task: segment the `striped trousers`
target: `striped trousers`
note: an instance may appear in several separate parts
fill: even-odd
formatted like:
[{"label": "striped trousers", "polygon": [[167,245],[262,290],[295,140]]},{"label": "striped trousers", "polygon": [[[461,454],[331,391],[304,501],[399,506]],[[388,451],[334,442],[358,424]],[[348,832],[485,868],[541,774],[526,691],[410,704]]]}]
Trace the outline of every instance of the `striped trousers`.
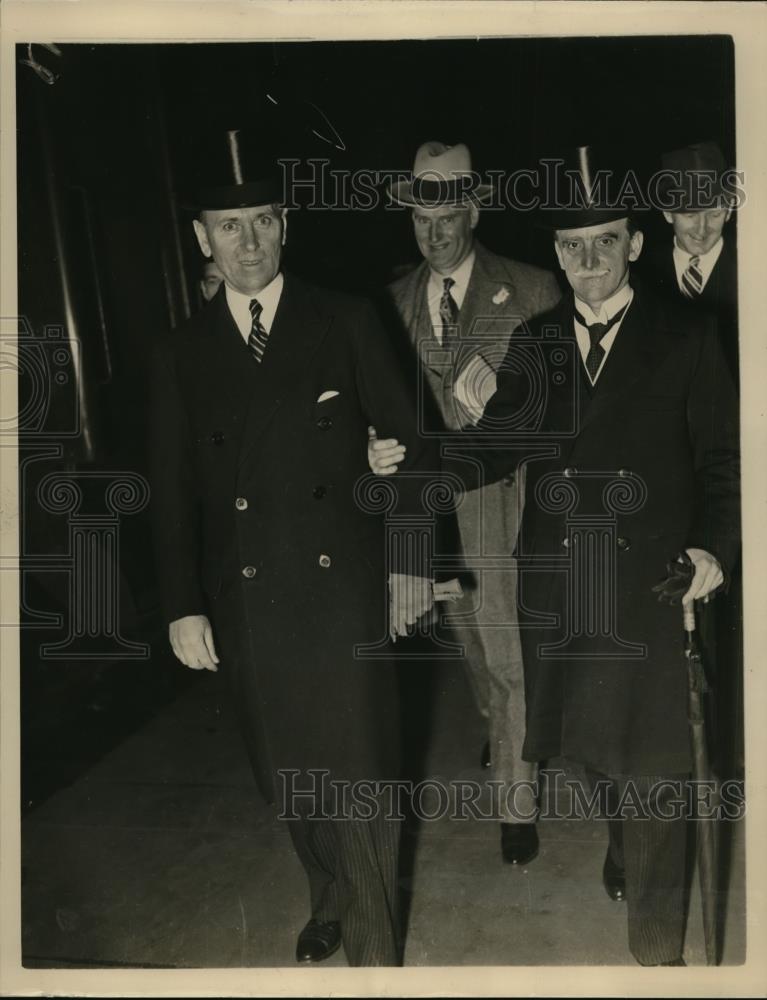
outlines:
[{"label": "striped trousers", "polygon": [[[634,816],[630,806],[623,818],[609,819],[609,851],[613,862],[625,869],[629,949],[641,965],[656,965],[682,957],[685,917],[684,899],[687,826],[685,815],[667,819],[660,817],[674,814],[673,804],[678,792],[668,782],[684,789],[688,774],[658,776],[607,776],[587,769],[587,779],[594,790],[598,782],[607,784],[607,807],[611,816],[629,790],[639,813],[648,813],[651,817]],[[652,789],[651,807],[648,801]]]},{"label": "striped trousers", "polygon": [[323,922],[340,921],[343,946],[350,966],[396,966],[401,964],[401,953],[398,896],[398,864],[401,820],[385,818],[383,805],[378,815],[370,819],[313,819],[305,816],[287,821],[294,846],[308,876],[312,918]]}]

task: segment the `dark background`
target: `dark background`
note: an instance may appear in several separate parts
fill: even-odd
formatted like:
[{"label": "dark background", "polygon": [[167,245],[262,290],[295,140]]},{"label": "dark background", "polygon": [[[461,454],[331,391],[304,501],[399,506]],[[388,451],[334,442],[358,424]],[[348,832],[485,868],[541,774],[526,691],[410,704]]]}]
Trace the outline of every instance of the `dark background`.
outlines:
[{"label": "dark background", "polygon": [[[418,146],[428,139],[469,144],[477,171],[534,168],[539,157],[587,142],[626,150],[640,174],[652,170],[662,149],[714,138],[734,165],[734,49],[730,38],[717,36],[672,37],[499,39],[435,41],[60,46],[60,55],[34,45],[31,55],[57,78],[51,85],[22,61],[31,54],[20,45],[17,81],[19,270],[19,307],[33,341],[45,345],[49,325],[74,326],[82,344],[83,367],[62,386],[49,385],[50,406],[44,428],[22,429],[23,551],[32,556],[67,552],[67,518],[45,513],[33,499],[39,478],[51,471],[145,471],[147,360],[154,340],[200,305],[196,286],[201,260],[181,198],[213,137],[228,127],[256,126],[279,157],[327,157],[333,170],[408,169]],[[22,671],[23,794],[26,809],[69,780],[194,678],[171,660],[157,606],[148,516],[146,511],[122,519],[120,555],[120,618],[123,635],[151,645],[152,658],[139,662],[77,660],[49,662],[39,654],[40,643],[58,640],[67,626],[39,628],[42,612],[66,613],[69,599],[65,574],[36,569],[29,557],[23,570],[25,599]],[[290,215],[286,265],[317,282],[372,294],[390,280],[394,268],[418,258],[408,214],[381,206],[370,212],[296,211]],[[493,251],[552,268],[550,245],[527,215],[507,211],[484,213],[478,235]],[[319,121],[317,107],[329,118],[347,148],[339,151],[309,132]],[[86,434],[63,436],[73,407],[87,412]],[[647,240],[668,239],[668,228],[658,215],[645,219]],[[20,364],[21,403],[31,389]],[[39,448],[57,446],[47,458]]]}]

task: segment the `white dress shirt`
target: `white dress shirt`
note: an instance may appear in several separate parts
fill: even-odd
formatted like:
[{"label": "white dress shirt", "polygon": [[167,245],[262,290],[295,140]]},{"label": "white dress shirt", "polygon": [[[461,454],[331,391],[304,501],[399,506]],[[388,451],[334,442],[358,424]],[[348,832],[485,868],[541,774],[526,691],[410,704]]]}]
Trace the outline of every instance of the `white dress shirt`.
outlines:
[{"label": "white dress shirt", "polygon": [[675,237],[673,249],[673,258],[678,286],[682,291],[682,276],[688,267],[693,256],[698,256],[699,260],[698,267],[702,275],[702,289],[706,285],[723,249],[723,239],[720,237],[716,244],[704,255],[692,255],[679,246]]},{"label": "white dress shirt", "polygon": [[439,305],[444,289],[444,279],[448,277],[452,278],[454,283],[449,292],[460,310],[464,300],[473,268],[476,254],[473,248],[470,253],[454,272],[448,275],[444,275],[431,270],[430,276],[427,288],[427,298],[431,322],[436,338],[442,344],[442,321],[439,314]]},{"label": "white dress shirt", "polygon": [[262,307],[260,322],[269,334],[284,286],[284,278],[282,273],[278,273],[271,282],[255,295],[245,295],[226,284],[225,289],[227,304],[231,314],[246,344],[252,328],[252,317],[250,311],[250,303],[253,298],[257,299]]},{"label": "white dress shirt", "polygon": [[[575,305],[577,310],[590,326],[595,323],[607,323],[618,312],[629,305],[633,298],[633,289],[627,283],[610,298],[603,302],[598,313],[593,310],[589,305],[575,296]],[[623,317],[612,327],[599,343],[605,352],[598,370],[594,378],[589,380],[594,385],[604,368],[605,363],[625,317],[625,312]],[[574,325],[576,337],[584,366],[591,347],[590,337],[587,328],[580,323],[576,316]]]}]

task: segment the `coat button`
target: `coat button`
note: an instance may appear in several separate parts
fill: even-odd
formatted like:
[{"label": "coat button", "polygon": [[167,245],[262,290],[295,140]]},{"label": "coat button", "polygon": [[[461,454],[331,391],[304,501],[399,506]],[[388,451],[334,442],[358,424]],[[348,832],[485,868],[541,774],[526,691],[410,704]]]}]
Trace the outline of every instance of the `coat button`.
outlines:
[{"label": "coat button", "polygon": [[568,467],[563,470],[564,477],[569,478],[575,476],[578,472],[577,468],[573,467]]},{"label": "coat button", "polygon": [[236,509],[242,511],[248,509],[248,503],[247,499],[242,497],[237,497],[235,503]]},{"label": "coat button", "polygon": [[562,540],[562,544],[565,548],[569,548],[571,543],[570,544],[570,540],[567,536]]},{"label": "coat button", "polygon": [[329,568],[331,565],[331,558],[325,554],[321,554],[319,558],[319,565],[323,568]]},{"label": "coat button", "polygon": [[220,431],[216,431],[211,434],[210,439],[211,443],[218,445],[222,444],[226,436]]},{"label": "coat button", "polygon": [[325,497],[327,491],[325,487],[321,485],[313,488],[312,494],[315,499],[320,500]]},{"label": "coat button", "polygon": [[327,430],[332,427],[332,421],[330,417],[324,416],[317,423],[318,427],[323,430]]},{"label": "coat button", "polygon": [[621,468],[623,469],[619,469],[617,475],[622,478],[630,477],[634,473],[629,469],[625,469]]},{"label": "coat button", "polygon": [[257,572],[256,568],[250,565],[247,565],[242,570],[242,575],[248,579],[251,579],[255,577]]},{"label": "coat button", "polygon": [[622,536],[618,536],[616,540],[617,547],[622,550],[625,551],[629,550],[631,546],[631,541],[627,538]]}]

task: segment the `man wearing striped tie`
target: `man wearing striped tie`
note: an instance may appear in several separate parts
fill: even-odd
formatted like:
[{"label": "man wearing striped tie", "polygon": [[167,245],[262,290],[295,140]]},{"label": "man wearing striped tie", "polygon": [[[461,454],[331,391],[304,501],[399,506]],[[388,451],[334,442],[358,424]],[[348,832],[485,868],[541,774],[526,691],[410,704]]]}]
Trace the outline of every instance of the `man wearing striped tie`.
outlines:
[{"label": "man wearing striped tie", "polygon": [[716,319],[722,348],[734,379],[738,381],[738,340],[736,251],[734,234],[725,231],[733,215],[737,175],[726,170],[726,160],[719,146],[714,141],[705,141],[664,153],[661,159],[663,173],[659,174],[658,201],[666,221],[673,229],[674,241],[651,249],[643,262],[643,270],[660,292],[671,298],[681,299],[689,310],[710,315]]},{"label": "man wearing striped tie", "polygon": [[[398,515],[423,516],[422,486],[437,461],[431,445],[418,437],[415,405],[386,335],[369,303],[312,286],[281,269],[288,224],[279,165],[262,157],[258,136],[238,131],[225,134],[221,160],[198,188],[194,229],[202,252],[216,261],[225,281],[211,301],[158,346],[153,385],[153,507],[160,585],[172,649],[187,668],[222,672],[228,682],[258,785],[268,801],[276,802],[308,877],[311,918],[299,935],[294,957],[300,962],[321,962],[343,945],[350,965],[397,965],[401,959],[398,901],[399,813],[382,786],[399,777],[398,691],[388,634],[402,635],[432,603],[431,581],[386,532],[383,507],[367,492],[367,426],[372,423],[410,441],[412,476],[390,494]],[[251,892],[257,906],[259,873],[240,892]]]}]

